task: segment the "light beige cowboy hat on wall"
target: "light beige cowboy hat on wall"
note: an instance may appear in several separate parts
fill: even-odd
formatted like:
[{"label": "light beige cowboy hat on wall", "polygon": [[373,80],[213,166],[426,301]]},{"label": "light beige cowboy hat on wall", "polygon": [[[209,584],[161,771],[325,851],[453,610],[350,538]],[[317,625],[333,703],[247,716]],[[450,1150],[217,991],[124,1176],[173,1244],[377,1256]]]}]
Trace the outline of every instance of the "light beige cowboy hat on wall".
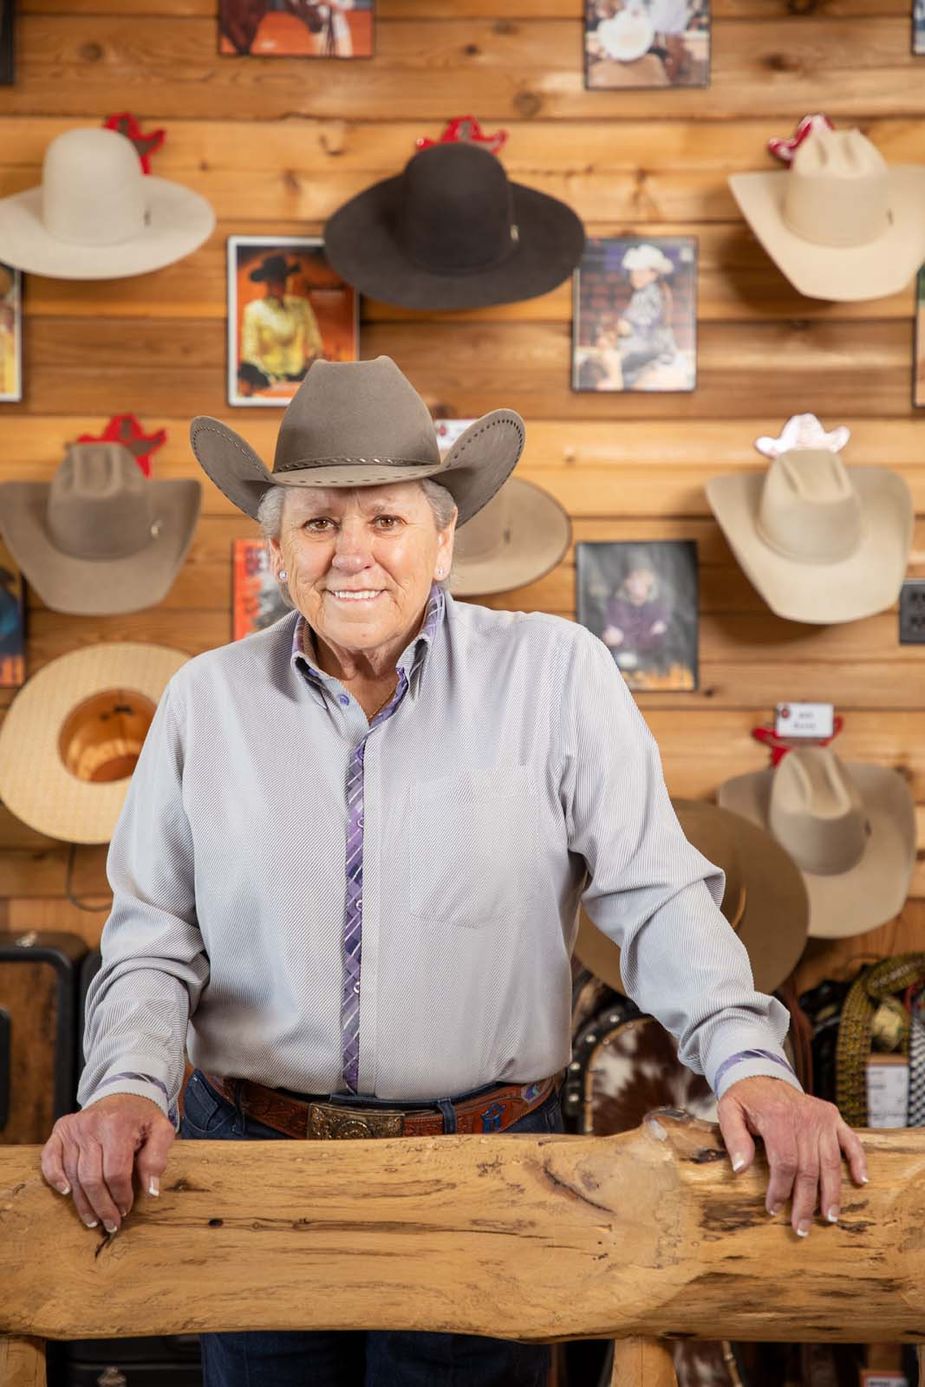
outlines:
[{"label": "light beige cowboy hat on wall", "polygon": [[925,165],[888,166],[876,147],[857,129],[837,131],[818,124],[798,147],[788,170],[730,175],[729,185],[742,212],[763,247],[794,286],[805,296],[836,301],[858,301],[882,297],[900,291],[910,282],[925,258]]},{"label": "light beige cowboy hat on wall", "polygon": [[790,749],[776,767],[730,779],[719,788],[718,803],[773,834],[801,870],[810,898],[809,936],[825,938],[847,937],[875,928],[898,915],[906,899],[916,856],[915,804],[904,776],[891,768],[855,762],[842,762],[828,746]]},{"label": "light beige cowboy hat on wall", "polygon": [[[798,961],[806,943],[810,903],[798,868],[772,835],[740,815],[703,801],[671,799],[685,836],[706,859],[725,872],[726,880],[721,910],[747,949],[757,990],[771,992],[784,981]],[[574,953],[580,962],[596,976],[621,993],[626,992],[620,971],[620,948],[582,912]]]},{"label": "light beige cowboy hat on wall", "polygon": [[48,607],[68,614],[95,615],[131,612],[158,604],[172,585],[191,544],[200,508],[201,486],[195,479],[152,480],[144,476],[130,450],[118,442],[71,443],[51,482],[11,481],[0,484],[0,533],[26,577]]},{"label": "light beige cowboy hat on wall", "polygon": [[181,651],[150,644],[113,642],[89,646],[54,659],[29,679],[16,695],[0,730],[0,799],[11,813],[40,833],[71,843],[100,844],[110,840],[127,794],[130,778],[155,711],[168,680],[189,658]]},{"label": "light beige cowboy hat on wall", "polygon": [[269,486],[306,487],[352,487],[386,484],[432,477],[451,493],[459,510],[457,526],[465,525],[494,496],[517,464],[524,444],[524,421],[513,410],[497,409],[476,420],[441,458],[434,421],[425,403],[391,358],[382,355],[371,361],[347,362],[314,361],[286,409],[279,431],[272,472],[241,436],[217,419],[201,415],[191,422],[191,442],[196,457],[210,478],[235,506],[255,519],[262,496]]},{"label": "light beige cowboy hat on wall", "polygon": [[709,480],[706,487],[707,499],[741,567],[775,613],[789,620],[819,624],[851,621],[881,612],[896,602],[905,574],[912,541],[914,514],[909,488],[900,476],[882,467],[844,467],[839,454],[828,447],[790,448],[773,459],[765,475],[742,471]]},{"label": "light beige cowboy hat on wall", "polygon": [[57,137],[46,147],[41,185],[0,200],[0,260],[30,273],[63,279],[106,280],[136,275],[161,268],[192,252],[207,239],[216,224],[214,211],[204,197],[172,181],[144,174],[134,144],[119,132],[101,128],[76,128]]}]

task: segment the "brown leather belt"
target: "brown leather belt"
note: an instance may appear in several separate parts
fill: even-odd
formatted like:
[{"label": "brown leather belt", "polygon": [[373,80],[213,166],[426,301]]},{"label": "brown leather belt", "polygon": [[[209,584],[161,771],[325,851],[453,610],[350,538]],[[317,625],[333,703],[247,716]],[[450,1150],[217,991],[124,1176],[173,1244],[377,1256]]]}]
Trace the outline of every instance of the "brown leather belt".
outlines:
[{"label": "brown leather belt", "polygon": [[[203,1073],[207,1082],[228,1100],[257,1121],[294,1138],[339,1139],[444,1134],[444,1118],[439,1109],[406,1110],[397,1108],[363,1106],[362,1100],[331,1102],[296,1098],[252,1081]],[[524,1085],[497,1086],[478,1095],[452,1104],[456,1114],[457,1132],[463,1134],[501,1132],[547,1100],[564,1076],[563,1071],[544,1080]]]}]

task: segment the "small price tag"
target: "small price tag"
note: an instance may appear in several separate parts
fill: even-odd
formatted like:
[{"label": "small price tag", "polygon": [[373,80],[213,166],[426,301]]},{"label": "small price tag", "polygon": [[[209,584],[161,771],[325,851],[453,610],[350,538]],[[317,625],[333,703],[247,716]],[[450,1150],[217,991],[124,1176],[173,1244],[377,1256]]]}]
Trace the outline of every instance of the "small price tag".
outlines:
[{"label": "small price tag", "polygon": [[785,737],[832,738],[834,731],[834,705],[826,703],[790,702],[775,705],[775,735]]},{"label": "small price tag", "polygon": [[872,1128],[901,1128],[907,1125],[909,1085],[909,1066],[906,1057],[898,1055],[882,1054],[869,1056],[867,1067],[868,1126]]},{"label": "small price tag", "polygon": [[908,1379],[903,1373],[899,1372],[871,1369],[861,1369],[860,1382],[862,1387],[908,1387]]}]

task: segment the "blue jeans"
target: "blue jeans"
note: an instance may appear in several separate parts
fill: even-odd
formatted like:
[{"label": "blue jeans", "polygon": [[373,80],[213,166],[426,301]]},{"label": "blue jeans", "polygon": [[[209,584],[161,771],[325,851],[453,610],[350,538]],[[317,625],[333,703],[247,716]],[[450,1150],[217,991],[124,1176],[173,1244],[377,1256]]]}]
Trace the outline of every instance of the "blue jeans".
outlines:
[{"label": "blue jeans", "polygon": [[[236,1333],[204,1333],[200,1335],[204,1387],[547,1387],[551,1364],[552,1347],[475,1335],[414,1331],[252,1331]],[[192,1073],[184,1095],[184,1113],[178,1134],[184,1139],[243,1140],[289,1139],[283,1134],[252,1119],[212,1088],[198,1069]],[[507,1130],[513,1133],[551,1133],[565,1130],[557,1092]],[[364,1105],[402,1106],[364,1098]],[[445,1127],[450,1113],[444,1108]]]}]

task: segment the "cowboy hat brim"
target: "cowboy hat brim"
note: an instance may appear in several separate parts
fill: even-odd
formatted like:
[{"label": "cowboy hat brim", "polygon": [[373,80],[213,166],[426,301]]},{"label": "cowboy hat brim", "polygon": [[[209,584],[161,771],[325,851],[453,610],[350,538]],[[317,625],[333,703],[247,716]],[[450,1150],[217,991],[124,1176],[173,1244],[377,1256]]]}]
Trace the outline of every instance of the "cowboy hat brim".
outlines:
[{"label": "cowboy hat brim", "polygon": [[147,174],[144,179],[148,220],[136,238],[107,245],[86,245],[57,239],[47,232],[42,217],[42,190],[41,185],[0,200],[0,260],[29,273],[69,280],[110,280],[152,271],[179,260],[202,245],[215,227],[215,214],[210,204],[201,195],[171,181]]},{"label": "cowboy hat brim", "polygon": [[910,491],[903,478],[883,467],[853,467],[846,469],[860,498],[863,516],[862,536],[856,551],[847,558],[832,563],[802,562],[786,556],[769,547],[758,534],[757,523],[765,473],[739,472],[712,479],[705,485],[708,502],[743,571],[773,611],[785,619],[813,624],[830,624],[858,619],[881,612],[895,603],[905,575],[913,535],[914,513]]},{"label": "cowboy hat brim", "polygon": [[25,576],[47,607],[60,612],[85,615],[104,615],[137,611],[156,605],[166,595],[182,565],[191,544],[201,505],[201,486],[195,479],[149,481],[155,517],[160,521],[159,531],[144,549],[116,559],[90,560],[72,556],[55,546],[47,530],[46,515],[49,487],[47,483],[16,481],[0,484],[0,533]]},{"label": "cowboy hat brim", "polygon": [[236,507],[256,520],[260,501],[268,486],[303,487],[357,487],[390,484],[432,477],[450,492],[458,507],[457,529],[474,516],[487,503],[511,473],[524,449],[524,421],[513,410],[495,410],[474,421],[442,458],[431,463],[393,459],[379,463],[377,459],[349,458],[307,460],[305,467],[283,474],[270,472],[248,443],[226,425],[211,416],[197,416],[191,423],[190,436],[194,454],[211,480]]},{"label": "cowboy hat brim", "polygon": [[[769,993],[779,986],[795,967],[805,947],[810,915],[808,893],[801,874],[787,852],[765,828],[744,814],[698,801],[671,800],[687,839],[697,848],[696,834],[697,816],[708,812],[727,838],[741,868],[746,893],[744,913],[736,931],[749,954],[756,990]],[[582,913],[574,953],[581,963],[616,990],[625,993],[620,970],[620,948]],[[713,865],[723,868],[722,860]]]},{"label": "cowboy hat brim", "polygon": [[518,228],[518,240],[501,263],[466,274],[441,275],[407,259],[394,237],[392,207],[404,184],[401,175],[377,183],[343,205],[327,222],[324,229],[325,254],[337,273],[367,296],[406,308],[435,311],[464,309],[518,301],[545,294],[566,280],[580,261],[586,235],[581,221],[566,203],[511,181],[512,217]]},{"label": "cowboy hat brim", "polygon": [[511,477],[506,484],[511,490],[510,523],[498,547],[488,553],[468,556],[465,551],[465,534],[460,535],[455,551],[449,586],[454,596],[488,595],[526,586],[538,580],[558,565],[567,550],[571,539],[571,524],[567,512],[553,497],[536,485],[520,478]]},{"label": "cowboy hat brim", "polygon": [[[809,936],[813,938],[844,938],[878,927],[896,916],[905,904],[916,856],[916,827],[914,799],[904,778],[891,768],[861,763],[845,763],[861,796],[870,830],[859,862],[846,872],[828,875],[801,872],[810,898]],[[769,769],[732,778],[720,786],[717,799],[721,805],[768,831],[773,772]]]},{"label": "cowboy hat brim", "polygon": [[884,233],[864,246],[844,247],[813,243],[791,231],[782,215],[789,171],[737,174],[729,177],[729,186],[743,214],[762,246],[797,290],[806,297],[836,301],[859,301],[883,297],[901,291],[910,281],[925,258],[925,167],[900,165],[889,167],[891,223]]},{"label": "cowboy hat brim", "polygon": [[38,832],[69,843],[98,844],[110,841],[130,785],[130,775],[114,780],[83,779],[66,766],[59,743],[64,726],[74,710],[88,700],[117,690],[120,702],[131,707],[133,694],[156,707],[170,678],[190,657],[185,653],[155,644],[107,642],[72,652],[53,660],[30,678],[14,698],[0,729],[0,799],[15,816]]}]

